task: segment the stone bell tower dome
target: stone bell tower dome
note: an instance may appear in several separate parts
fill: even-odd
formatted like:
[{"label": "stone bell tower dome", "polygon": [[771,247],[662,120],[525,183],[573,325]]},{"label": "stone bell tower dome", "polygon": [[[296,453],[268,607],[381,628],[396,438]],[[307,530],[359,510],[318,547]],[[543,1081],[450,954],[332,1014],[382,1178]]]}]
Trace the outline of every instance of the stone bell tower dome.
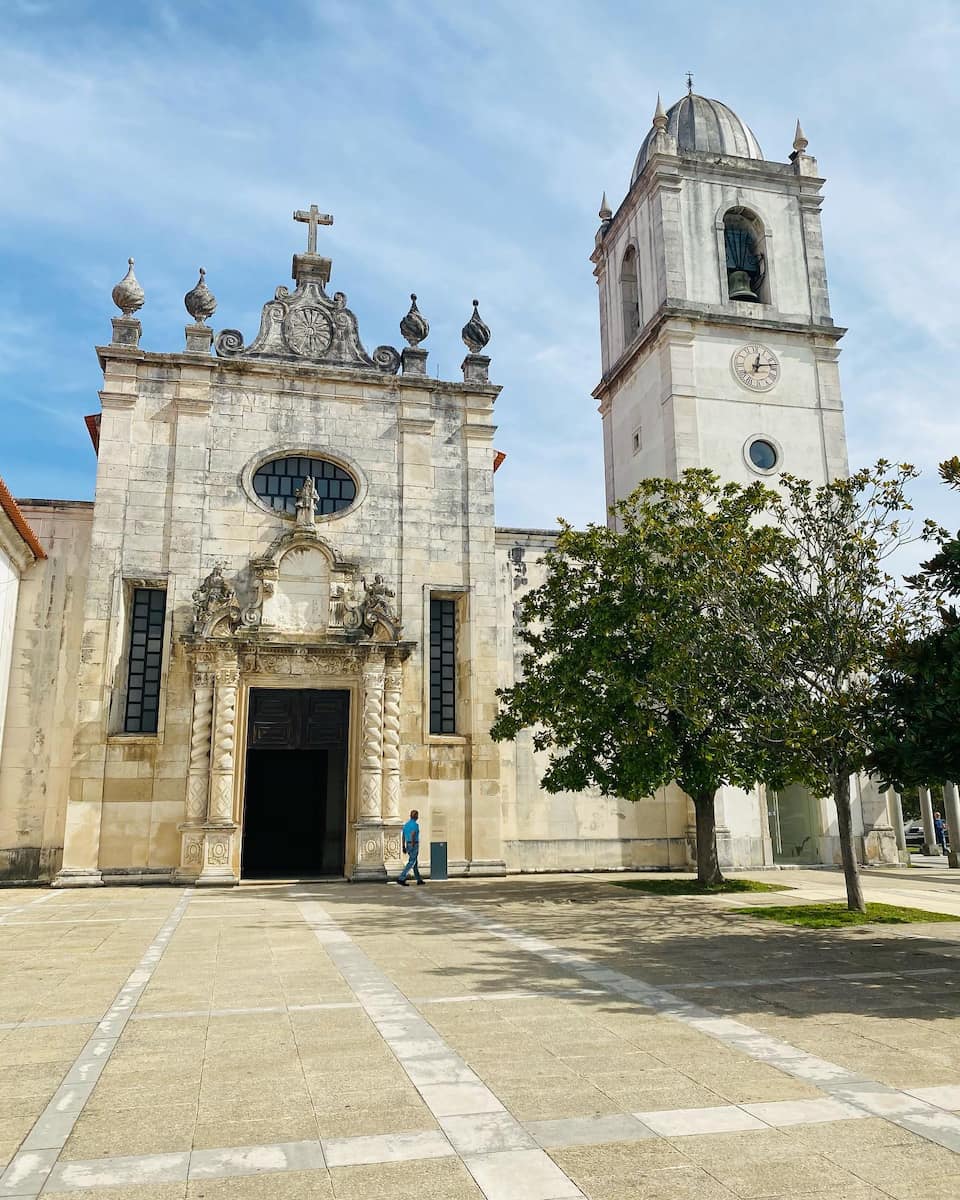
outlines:
[{"label": "stone bell tower dome", "polygon": [[644,476],[676,477],[687,467],[710,467],[723,477],[745,483],[785,471],[820,482],[847,472],[847,460],[837,361],[843,330],[834,324],[829,305],[820,218],[822,180],[798,122],[791,152],[781,161],[766,158],[752,129],[725,103],[696,94],[691,87],[666,111],[658,98],[651,127],[641,143],[626,196],[614,212],[604,198],[593,255],[600,302],[602,378],[594,392],[603,420],[607,503],[626,498]]}]

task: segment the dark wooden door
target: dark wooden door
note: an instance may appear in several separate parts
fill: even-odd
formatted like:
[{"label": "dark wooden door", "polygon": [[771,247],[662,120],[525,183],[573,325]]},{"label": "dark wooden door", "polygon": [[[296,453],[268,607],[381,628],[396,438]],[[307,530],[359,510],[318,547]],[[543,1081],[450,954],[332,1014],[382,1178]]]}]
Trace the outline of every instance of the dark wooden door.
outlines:
[{"label": "dark wooden door", "polygon": [[305,689],[252,689],[250,701],[241,870],[245,877],[311,877],[344,873],[346,821],[347,740],[349,717],[349,692]]}]

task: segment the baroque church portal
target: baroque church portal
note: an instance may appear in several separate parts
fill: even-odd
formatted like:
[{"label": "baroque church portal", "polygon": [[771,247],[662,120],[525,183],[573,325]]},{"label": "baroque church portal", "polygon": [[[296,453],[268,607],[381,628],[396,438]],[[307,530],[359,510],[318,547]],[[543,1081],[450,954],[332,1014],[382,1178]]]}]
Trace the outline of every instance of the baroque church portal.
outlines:
[{"label": "baroque church portal", "polygon": [[[400,828],[409,808],[420,809],[424,842],[446,841],[451,874],[631,867],[684,867],[693,861],[692,805],[675,786],[635,804],[587,793],[548,795],[538,785],[543,766],[528,734],[499,747],[490,738],[498,688],[512,684],[522,648],[514,626],[519,597],[538,582],[555,532],[494,527],[495,385],[489,381],[488,330],[476,301],[463,331],[462,381],[439,381],[426,372],[428,324],[414,297],[399,327],[407,346],[366,348],[344,292],[330,289],[331,261],[318,250],[318,230],[334,221],[314,206],[293,216],[307,226],[307,252],[293,256],[294,289],[276,287],[254,337],[208,326],[217,306],[203,274],[184,300],[191,319],[182,349],[158,353],[141,345],[144,296],[132,264],[115,290],[112,340],[97,349],[104,376],[99,413],[86,419],[98,459],[94,502],[23,500],[18,511],[36,535],[36,554],[15,547],[19,597],[6,649],[9,683],[0,759],[0,877],[76,886],[163,880],[229,885],[245,878],[335,876],[382,881],[400,870]],[[788,162],[765,160],[753,133],[728,107],[690,92],[666,112],[659,102],[625,197],[615,212],[604,199],[592,258],[599,291],[602,375],[598,387],[608,502],[626,497],[640,479],[704,465],[741,482],[789,471],[821,482],[847,470],[836,346],[843,333],[830,314],[819,213],[823,183],[799,125]],[[726,788],[717,800],[721,861],[738,866],[836,860],[839,842],[831,804],[795,787],[776,794],[760,785],[750,793]],[[872,862],[897,858],[885,799],[862,779],[856,790],[861,851]]]}]

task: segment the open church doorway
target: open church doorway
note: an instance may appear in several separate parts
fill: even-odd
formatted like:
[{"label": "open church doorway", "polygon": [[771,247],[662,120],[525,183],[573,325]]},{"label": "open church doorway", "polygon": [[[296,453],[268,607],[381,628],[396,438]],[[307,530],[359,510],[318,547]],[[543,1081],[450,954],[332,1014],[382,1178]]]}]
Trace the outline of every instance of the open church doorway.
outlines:
[{"label": "open church doorway", "polygon": [[345,852],[349,692],[331,690],[254,688],[250,694],[242,843],[241,872],[243,878],[309,878],[344,875]]},{"label": "open church doorway", "polygon": [[820,862],[818,807],[817,802],[808,789],[800,785],[792,784],[778,791],[768,790],[768,820],[775,863],[805,864]]}]

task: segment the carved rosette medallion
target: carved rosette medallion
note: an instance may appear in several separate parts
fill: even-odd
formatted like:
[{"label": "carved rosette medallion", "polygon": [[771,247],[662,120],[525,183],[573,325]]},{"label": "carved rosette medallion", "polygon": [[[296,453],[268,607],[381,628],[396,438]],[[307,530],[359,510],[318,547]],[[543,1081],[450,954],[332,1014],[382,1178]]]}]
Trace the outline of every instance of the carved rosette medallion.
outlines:
[{"label": "carved rosette medallion", "polygon": [[323,309],[316,307],[303,307],[290,312],[282,324],[283,337],[289,347],[295,354],[310,358],[322,357],[329,349],[333,336],[333,326]]}]

